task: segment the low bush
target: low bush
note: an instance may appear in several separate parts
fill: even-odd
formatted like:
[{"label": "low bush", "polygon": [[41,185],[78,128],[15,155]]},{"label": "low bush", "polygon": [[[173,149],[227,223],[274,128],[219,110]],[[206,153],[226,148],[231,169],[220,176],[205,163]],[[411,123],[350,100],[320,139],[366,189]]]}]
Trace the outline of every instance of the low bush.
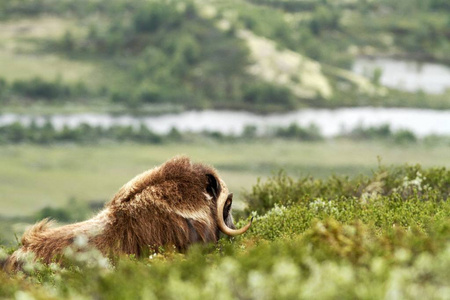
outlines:
[{"label": "low bush", "polygon": [[39,210],[32,218],[37,221],[47,218],[58,221],[63,223],[76,222],[82,221],[88,218],[93,212],[92,207],[88,203],[80,202],[73,198],[71,198],[64,207],[60,207],[56,208],[49,206],[47,206]]},{"label": "low bush", "polygon": [[285,128],[279,128],[275,130],[274,135],[277,137],[302,140],[307,141],[316,141],[324,139],[320,131],[320,128],[314,125],[313,124],[307,127],[302,127],[294,123]]},{"label": "low bush", "polygon": [[327,179],[317,179],[310,177],[305,177],[295,180],[284,173],[280,172],[264,182],[259,181],[246,196],[248,204],[247,213],[255,212],[259,214],[266,213],[277,205],[289,206],[298,204],[307,205],[315,201],[337,201],[337,203],[358,199],[363,202],[370,202],[372,198],[383,197],[392,197],[389,199],[396,199],[407,200],[415,197],[424,200],[432,199],[446,201],[450,193],[450,172],[444,168],[424,169],[417,165],[415,166],[389,168],[381,167],[370,176],[361,175],[354,178],[346,176],[332,176]]},{"label": "low bush", "polygon": [[401,129],[396,131],[392,130],[389,124],[382,124],[384,125],[367,127],[359,126],[347,133],[341,134],[341,136],[356,140],[382,140],[392,142],[396,144],[408,144],[417,142],[418,140],[417,136],[411,131],[406,129]]},{"label": "low bush", "polygon": [[24,97],[34,99],[47,99],[45,100],[64,99],[85,96],[90,94],[85,84],[81,82],[74,84],[66,84],[62,82],[61,78],[57,78],[52,81],[47,81],[38,77],[28,80],[17,80],[13,82],[10,89],[13,94]]}]

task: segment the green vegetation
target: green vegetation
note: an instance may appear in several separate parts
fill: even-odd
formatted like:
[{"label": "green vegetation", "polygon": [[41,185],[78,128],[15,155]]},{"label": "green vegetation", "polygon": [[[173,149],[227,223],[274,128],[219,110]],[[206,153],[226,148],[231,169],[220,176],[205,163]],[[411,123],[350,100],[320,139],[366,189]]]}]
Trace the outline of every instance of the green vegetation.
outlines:
[{"label": "green vegetation", "polygon": [[[242,98],[244,83],[250,84],[252,80],[245,74],[244,69],[247,65],[246,50],[242,42],[229,33],[222,31],[215,26],[213,21],[201,17],[193,3],[187,1],[178,5],[161,1],[136,1],[131,4],[124,1],[115,1],[116,7],[108,1],[108,8],[102,9],[101,4],[82,1],[73,8],[66,1],[57,8],[50,8],[54,3],[32,3],[43,9],[34,11],[33,16],[46,12],[59,16],[65,12],[71,12],[87,20],[89,25],[75,33],[70,27],[61,37],[54,39],[43,39],[36,41],[43,52],[51,52],[85,62],[94,61],[106,72],[120,74],[110,82],[103,82],[97,89],[106,92],[111,102],[125,105],[131,108],[143,105],[159,105],[168,103],[186,108],[212,106],[214,100],[216,108],[221,103],[231,102],[227,105],[232,108],[234,99]],[[55,93],[54,83],[41,81],[39,92],[30,93],[26,91],[35,91],[36,79],[21,84],[23,89],[11,89],[12,98],[51,99],[57,97],[67,101],[66,93]],[[23,7],[32,4],[25,2],[10,4],[9,10],[21,16]],[[84,9],[90,14],[99,13],[105,22],[89,22],[89,17],[83,14]],[[18,85],[14,82],[13,87]]]},{"label": "green vegetation", "polygon": [[[256,127],[250,125],[244,128],[242,134],[226,134],[214,131],[192,132],[179,132],[175,127],[165,134],[158,134],[150,130],[142,123],[136,128],[132,126],[121,126],[117,125],[107,128],[83,124],[74,128],[66,126],[59,131],[48,121],[39,125],[35,121],[28,125],[24,125],[18,122],[0,127],[0,144],[21,144],[26,143],[46,145],[59,144],[87,144],[92,145],[110,142],[133,142],[141,144],[194,143],[200,140],[208,140],[220,142],[266,141],[272,139],[285,139],[301,141],[320,141],[325,139],[317,126],[312,125],[305,127],[300,126],[294,123],[285,128],[281,127],[275,127],[263,133],[258,133]],[[337,139],[346,139],[390,142],[394,144],[414,144],[420,142],[430,145],[437,144],[450,145],[450,140],[448,136],[430,135],[420,139],[412,132],[406,129],[394,131],[387,124],[376,127],[357,127],[348,132],[342,132]]]},{"label": "green vegetation", "polygon": [[110,110],[140,112],[145,111],[156,112],[197,108],[236,109],[269,112],[307,107],[380,106],[423,107],[441,109],[449,109],[448,95],[429,95],[392,91],[379,86],[379,74],[374,74],[372,79],[363,78],[348,71],[357,55],[394,55],[448,63],[449,41],[448,6],[440,1],[398,1],[394,4],[387,1],[279,1],[165,1],[161,0],[128,2],[123,0],[105,1],[15,0],[1,2],[0,7],[0,64],[0,103],[4,111],[13,110],[23,106],[38,107],[45,106],[63,108],[62,104],[69,104],[73,107],[106,107]]},{"label": "green vegetation", "polygon": [[[421,1],[417,0],[406,0],[392,1],[386,0],[364,1],[325,1],[309,0],[303,1],[291,0],[249,0],[248,2],[265,7],[275,7],[281,9],[291,17],[291,21],[297,30],[295,35],[282,35],[276,31],[280,29],[272,25],[273,31],[266,30],[259,26],[255,26],[261,34],[271,32],[271,38],[279,37],[277,41],[288,47],[295,49],[301,49],[309,56],[333,65],[347,66],[351,61],[351,53],[348,48],[353,47],[353,51],[358,51],[362,54],[372,55],[381,53],[439,61],[446,63],[450,63],[448,55],[450,44],[448,37],[450,31],[448,14],[450,7],[446,1],[438,0]],[[257,18],[252,10],[249,18],[253,20]]]},{"label": "green vegetation", "polygon": [[108,299],[170,299],[174,298],[191,299],[206,298],[237,299],[314,299],[375,299],[397,297],[408,299],[447,299],[448,293],[450,251],[450,206],[448,200],[450,189],[450,172],[444,168],[424,169],[419,166],[390,168],[381,167],[371,175],[352,178],[337,176],[322,180],[307,177],[295,179],[283,175],[275,176],[265,183],[258,183],[247,197],[250,201],[248,210],[256,217],[253,226],[245,235],[230,240],[222,239],[218,245],[192,247],[186,254],[177,254],[167,246],[160,253],[141,258],[123,257],[113,264],[99,256],[97,252],[78,246],[78,254],[68,254],[66,268],[62,269],[56,265],[44,266],[38,263],[27,263],[24,268],[28,276],[19,274],[10,276],[0,272],[0,297],[73,298],[96,297]]},{"label": "green vegetation", "polygon": [[[57,145],[66,144],[96,145],[108,143],[129,142],[154,145],[171,143],[194,144],[203,141],[226,143],[231,143],[255,141],[262,142],[272,140],[290,140],[303,142],[312,141],[322,141],[326,139],[321,133],[319,128],[313,125],[302,127],[294,123],[286,127],[274,127],[262,133],[258,133],[256,126],[247,125],[241,134],[227,134],[215,131],[189,132],[180,132],[175,127],[165,134],[158,134],[149,129],[143,123],[136,127],[117,125],[107,128],[83,124],[74,128],[66,126],[59,131],[48,121],[38,125],[34,120],[28,125],[24,125],[18,122],[0,127],[0,145],[17,144]],[[382,125],[377,127],[357,127],[334,138],[328,138],[332,140],[377,141],[399,145],[405,145],[424,144],[429,146],[438,145],[450,145],[450,136],[432,135],[419,138],[411,131],[404,129],[395,131],[388,125]]]}]

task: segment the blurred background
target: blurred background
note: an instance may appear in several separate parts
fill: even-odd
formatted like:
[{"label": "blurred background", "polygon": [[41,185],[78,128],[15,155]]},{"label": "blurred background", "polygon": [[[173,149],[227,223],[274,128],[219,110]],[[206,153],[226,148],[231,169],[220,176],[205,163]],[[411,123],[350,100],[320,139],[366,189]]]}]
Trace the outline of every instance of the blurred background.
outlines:
[{"label": "blurred background", "polygon": [[238,209],[244,207],[245,194],[257,182],[282,171],[296,177],[308,175],[320,178],[341,174],[352,176],[368,174],[380,164],[387,165],[403,163],[450,167],[450,2],[446,0],[229,0],[225,1],[151,0],[11,0],[0,2],[0,244],[14,244],[27,225],[47,216],[63,222],[79,221],[99,210],[121,186],[138,173],[160,164],[177,154],[187,154],[194,160],[214,165],[236,195]]}]

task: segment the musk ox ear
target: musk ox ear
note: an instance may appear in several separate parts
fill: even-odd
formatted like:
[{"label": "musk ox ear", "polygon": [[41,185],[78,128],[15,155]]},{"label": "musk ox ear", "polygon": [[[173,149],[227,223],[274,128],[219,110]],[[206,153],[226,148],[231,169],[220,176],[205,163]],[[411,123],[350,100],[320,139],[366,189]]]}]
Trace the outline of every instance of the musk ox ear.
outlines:
[{"label": "musk ox ear", "polygon": [[207,193],[213,197],[216,200],[221,191],[221,188],[219,182],[215,176],[211,174],[207,174],[208,183],[206,189]]}]

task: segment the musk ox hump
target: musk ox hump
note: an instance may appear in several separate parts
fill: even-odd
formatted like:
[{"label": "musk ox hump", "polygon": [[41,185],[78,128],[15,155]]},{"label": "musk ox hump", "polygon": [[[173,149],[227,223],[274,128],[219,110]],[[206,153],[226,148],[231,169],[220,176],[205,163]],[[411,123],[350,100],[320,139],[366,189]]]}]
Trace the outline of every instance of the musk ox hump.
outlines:
[{"label": "musk ox hump", "polygon": [[177,156],[160,166],[146,171],[136,176],[128,182],[117,192],[111,202],[118,203],[116,204],[131,201],[135,196],[139,194],[145,189],[149,187],[163,182],[172,177],[176,177],[175,173],[179,173],[180,169],[185,169],[189,166],[191,166],[191,163],[188,157],[182,156]]},{"label": "musk ox hump", "polygon": [[213,191],[207,186],[215,182],[216,188],[216,193],[220,191],[220,187],[217,181],[218,175],[214,168],[201,164],[193,164],[187,156],[177,156],[158,167],[153,168],[138,175],[125,184],[115,195],[111,201],[111,205],[118,205],[136,200],[148,199],[146,200],[164,201],[173,206],[189,205],[201,202],[201,199],[205,199],[204,192],[206,191],[214,196]]}]

